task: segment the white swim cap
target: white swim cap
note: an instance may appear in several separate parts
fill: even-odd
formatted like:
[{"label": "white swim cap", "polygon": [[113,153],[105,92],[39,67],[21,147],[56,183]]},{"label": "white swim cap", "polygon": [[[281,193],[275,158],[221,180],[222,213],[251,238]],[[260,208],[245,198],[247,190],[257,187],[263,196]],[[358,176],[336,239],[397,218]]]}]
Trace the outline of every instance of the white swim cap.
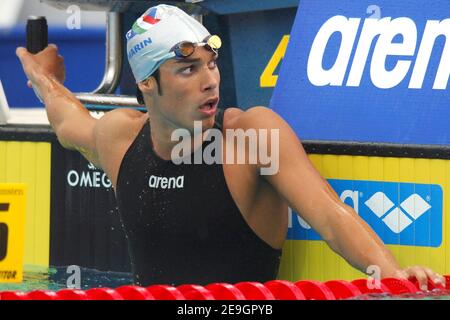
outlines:
[{"label": "white swim cap", "polygon": [[126,33],[127,43],[127,56],[133,73],[137,83],[143,81],[154,73],[162,63],[171,58],[175,57],[175,53],[170,51],[175,45],[183,41],[188,41],[194,43],[200,43],[210,34],[202,24],[177,7],[162,4],[150,8],[140,17],[136,20],[131,29]]}]

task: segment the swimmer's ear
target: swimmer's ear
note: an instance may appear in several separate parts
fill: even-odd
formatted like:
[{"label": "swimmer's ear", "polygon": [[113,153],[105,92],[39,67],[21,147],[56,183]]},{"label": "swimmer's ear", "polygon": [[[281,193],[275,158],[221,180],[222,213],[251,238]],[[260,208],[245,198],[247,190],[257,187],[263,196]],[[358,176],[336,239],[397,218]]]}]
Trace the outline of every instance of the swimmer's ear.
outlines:
[{"label": "swimmer's ear", "polygon": [[152,95],[157,89],[157,84],[155,78],[152,76],[144,80],[137,84],[142,93],[148,94]]}]

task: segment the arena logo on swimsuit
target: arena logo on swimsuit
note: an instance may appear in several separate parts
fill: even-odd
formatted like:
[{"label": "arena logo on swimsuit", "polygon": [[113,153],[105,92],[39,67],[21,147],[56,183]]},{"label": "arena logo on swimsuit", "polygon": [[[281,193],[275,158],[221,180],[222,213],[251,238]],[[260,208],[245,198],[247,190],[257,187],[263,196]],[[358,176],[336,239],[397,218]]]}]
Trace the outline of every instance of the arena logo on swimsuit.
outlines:
[{"label": "arena logo on swimsuit", "polygon": [[[314,39],[308,58],[307,69],[307,75],[310,83],[316,86],[336,86],[359,87],[361,83],[370,52],[374,46],[370,67],[370,78],[374,86],[381,89],[390,89],[399,85],[411,73],[408,85],[408,89],[422,89],[431,57],[439,38],[445,37],[445,47],[443,48],[432,88],[436,90],[443,90],[447,89],[450,71],[450,19],[438,20],[427,20],[422,37],[419,40],[418,29],[415,22],[407,17],[392,18],[386,17],[380,19],[372,18],[366,18],[362,24],[362,18],[348,18],[341,15],[337,15],[330,18],[322,25]],[[330,41],[337,34],[341,36],[337,56],[326,54]],[[329,60],[331,55],[336,58],[330,63],[332,68],[324,68],[324,59],[325,55]],[[360,36],[357,42],[357,35],[361,28]],[[417,51],[414,64],[412,59]],[[348,72],[347,82],[343,83]],[[389,63],[389,71],[385,66]],[[353,60],[350,65],[350,60],[353,55]],[[410,71],[412,65],[412,74]]]},{"label": "arena logo on swimsuit", "polygon": [[163,177],[151,175],[149,178],[149,187],[152,188],[159,189],[157,188],[166,189],[170,189],[177,188],[181,189],[184,188],[184,175],[176,177]]},{"label": "arena logo on swimsuit", "polygon": [[[440,185],[390,182],[350,180],[339,180],[329,179],[329,183],[338,194],[343,202],[354,208],[357,213],[367,222],[386,244],[407,245],[435,247],[441,246],[442,241],[443,192]],[[299,240],[321,240],[320,236],[302,219],[291,214],[289,224],[288,239]]]}]

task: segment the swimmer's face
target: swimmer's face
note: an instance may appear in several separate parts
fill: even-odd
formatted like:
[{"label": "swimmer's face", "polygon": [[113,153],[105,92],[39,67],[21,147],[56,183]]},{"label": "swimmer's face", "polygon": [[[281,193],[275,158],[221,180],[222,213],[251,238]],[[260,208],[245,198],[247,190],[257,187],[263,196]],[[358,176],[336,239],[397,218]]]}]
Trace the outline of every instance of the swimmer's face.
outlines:
[{"label": "swimmer's face", "polygon": [[160,83],[162,94],[157,94],[157,91],[152,93],[153,106],[158,115],[169,122],[172,126],[185,128],[192,131],[194,127],[194,121],[202,121],[202,128],[205,130],[213,126],[219,98],[220,73],[217,67],[217,60],[218,56],[213,52],[202,47],[197,47],[193,54],[187,58],[183,59],[176,58],[168,60],[159,67],[160,73]]}]

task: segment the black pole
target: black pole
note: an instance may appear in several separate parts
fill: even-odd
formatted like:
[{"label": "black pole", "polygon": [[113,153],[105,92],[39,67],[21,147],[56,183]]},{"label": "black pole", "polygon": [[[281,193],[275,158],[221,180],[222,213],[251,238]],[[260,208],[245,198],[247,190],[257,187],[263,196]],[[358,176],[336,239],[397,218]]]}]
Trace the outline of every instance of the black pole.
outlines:
[{"label": "black pole", "polygon": [[37,17],[38,16],[30,16],[27,21],[26,32],[27,32],[26,39],[26,43],[27,49],[30,53],[35,54],[41,51],[47,47],[48,43],[48,27],[47,22],[45,17],[41,16]]}]

